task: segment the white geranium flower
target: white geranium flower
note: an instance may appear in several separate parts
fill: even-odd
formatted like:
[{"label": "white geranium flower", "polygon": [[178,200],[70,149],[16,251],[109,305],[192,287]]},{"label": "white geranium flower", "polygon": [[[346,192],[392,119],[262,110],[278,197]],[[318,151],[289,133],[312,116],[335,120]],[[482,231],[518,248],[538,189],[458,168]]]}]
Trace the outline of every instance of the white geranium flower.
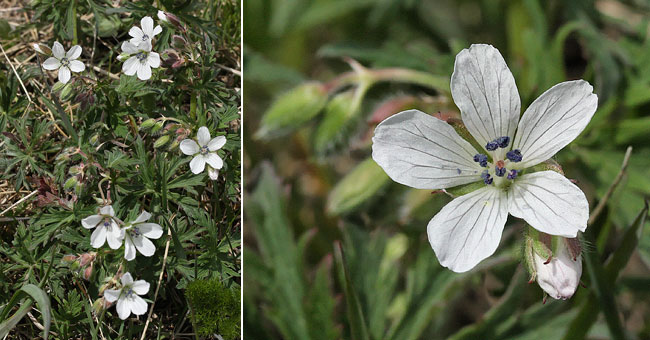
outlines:
[{"label": "white geranium flower", "polygon": [[108,241],[109,247],[113,249],[118,249],[121,245],[122,241],[121,236],[121,230],[115,218],[114,219],[115,213],[113,207],[109,205],[101,208],[98,214],[87,217],[82,220],[82,226],[87,229],[97,228],[91,235],[91,245],[95,248],[99,248],[103,246],[106,241]]},{"label": "white geranium flower", "polygon": [[144,315],[147,310],[147,302],[138,295],[145,295],[149,290],[150,284],[142,279],[134,282],[131,273],[127,272],[122,275],[121,280],[122,286],[119,290],[109,289],[105,290],[104,295],[105,300],[112,303],[117,301],[116,308],[120,319],[125,320],[132,313],[136,315]]},{"label": "white geranium flower", "polygon": [[[126,53],[128,59],[123,63],[122,71],[127,75],[131,76],[137,73],[137,77],[141,80],[147,80],[151,78],[152,73],[150,68],[158,68],[160,65],[160,57],[158,53],[151,51],[151,43],[147,41],[140,43],[137,46],[129,42],[124,41],[121,47],[123,52]],[[126,57],[121,56],[117,58],[121,60]]]},{"label": "white geranium flower", "polygon": [[154,27],[154,23],[152,17],[146,16],[141,19],[141,27],[134,26],[130,29],[129,34],[132,37],[130,41],[132,44],[137,45],[143,42],[151,42],[155,35],[157,35],[162,32],[162,26],[158,25]]},{"label": "white geranium flower", "polygon": [[143,255],[148,257],[153,255],[155,251],[155,245],[148,239],[157,239],[161,237],[163,232],[161,226],[155,223],[145,223],[152,215],[144,210],[134,221],[126,224],[122,231],[122,237],[125,241],[125,253],[124,258],[129,261],[135,259],[136,253],[136,249]]},{"label": "white geranium flower", "polygon": [[485,186],[468,194],[456,198],[443,208],[429,223],[427,229],[429,241],[441,264],[457,272],[466,272],[496,251],[508,214],[521,218],[543,233],[576,238],[577,232],[586,230],[588,215],[588,203],[584,194],[579,188],[557,172],[547,171],[528,173],[522,171],[548,159],[577,137],[590,121],[597,107],[597,98],[591,85],[583,80],[563,82],[550,88],[531,104],[520,119],[520,98],[512,75],[499,51],[490,45],[473,45],[457,54],[451,82],[451,91],[467,130],[484,149],[479,152],[447,123],[416,110],[405,111],[388,118],[376,127],[371,156],[395,182],[421,189],[443,189],[479,181],[485,182]]},{"label": "white geranium flower", "polygon": [[[61,44],[57,41],[53,44],[52,51],[53,56],[46,59],[42,66],[47,70],[54,70],[58,69],[58,80],[65,85],[71,79],[71,71],[76,73],[84,71],[85,65],[80,61],[76,60],[81,54],[82,50],[80,46],[78,45],[73,46],[67,53]],[[40,48],[36,51],[42,51]]]},{"label": "white geranium flower", "polygon": [[198,174],[204,171],[206,163],[215,170],[221,169],[223,165],[223,160],[217,155],[216,151],[223,147],[226,142],[225,136],[220,136],[210,139],[210,134],[208,128],[204,126],[198,129],[197,137],[198,145],[197,142],[191,139],[184,139],[180,144],[181,151],[186,155],[195,156],[190,162],[191,171],[195,174]]}]

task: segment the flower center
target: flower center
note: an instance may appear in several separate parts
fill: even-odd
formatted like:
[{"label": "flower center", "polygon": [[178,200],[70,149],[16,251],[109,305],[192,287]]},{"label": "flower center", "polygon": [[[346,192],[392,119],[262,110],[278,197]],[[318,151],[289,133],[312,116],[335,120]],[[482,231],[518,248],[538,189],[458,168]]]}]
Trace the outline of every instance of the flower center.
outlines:
[{"label": "flower center", "polygon": [[149,36],[146,34],[145,33],[142,37],[142,41],[145,41],[149,39]]},{"label": "flower center", "polygon": [[208,152],[209,151],[208,146],[203,146],[200,148],[200,152],[202,155],[206,155]]},{"label": "flower center", "polygon": [[[476,154],[472,159],[482,167],[487,169],[481,173],[481,177],[486,185],[490,185],[494,183],[495,186],[501,187],[510,184],[503,180],[504,175],[509,180],[514,180],[518,175],[520,171],[515,169],[511,169],[508,171],[507,166],[512,163],[518,163],[524,158],[519,149],[510,150],[505,154],[505,158],[503,159],[503,152],[499,152],[496,149],[504,149],[508,147],[510,139],[508,136],[503,136],[487,143],[485,147],[487,151],[497,151],[492,153],[492,157],[494,162],[494,166],[488,162],[488,156],[484,154]],[[495,183],[495,177],[497,180]]]},{"label": "flower center", "polygon": [[67,57],[63,57],[60,61],[61,65],[65,67],[69,67],[69,65],[70,63],[68,58]]},{"label": "flower center", "polygon": [[143,234],[141,232],[138,227],[132,227],[129,231],[132,237],[138,237]]},{"label": "flower center", "polygon": [[128,289],[127,287],[124,294],[126,298],[129,298],[134,293],[132,289],[130,288],[132,287],[128,287]]},{"label": "flower center", "polygon": [[147,59],[148,55],[147,52],[139,52],[136,54],[136,58],[141,62],[143,62]]},{"label": "flower center", "polygon": [[112,227],[111,224],[110,218],[109,217],[105,217],[104,219],[103,226],[110,231]]}]

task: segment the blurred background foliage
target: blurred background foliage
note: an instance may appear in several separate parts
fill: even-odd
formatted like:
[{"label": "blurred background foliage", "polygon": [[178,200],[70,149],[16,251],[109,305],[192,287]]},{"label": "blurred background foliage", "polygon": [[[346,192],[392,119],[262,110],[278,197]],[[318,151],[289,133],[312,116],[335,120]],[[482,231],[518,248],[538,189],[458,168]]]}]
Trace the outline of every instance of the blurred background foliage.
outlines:
[{"label": "blurred background foliage", "polygon": [[[465,0],[376,0],[249,0],[244,2],[244,58],[245,78],[244,171],[245,175],[244,332],[247,339],[567,339],[650,338],[650,227],[644,202],[650,193],[650,1],[638,0],[617,1]],[[626,173],[601,213],[587,229],[583,283],[571,300],[542,302],[542,290],[535,284],[525,285],[528,278],[520,263],[523,222],[511,217],[496,253],[470,272],[458,275],[440,266],[426,238],[426,224],[450,198],[424,190],[416,190],[392,182],[369,157],[373,128],[384,118],[405,109],[417,108],[441,118],[460,117],[447,88],[456,53],[474,43],[491,43],[500,50],[515,77],[524,108],[553,84],[580,77],[592,83],[599,98],[599,109],[581,137],[554,157],[586,193],[592,209],[601,201],[619,173],[627,145],[634,147]]]}]

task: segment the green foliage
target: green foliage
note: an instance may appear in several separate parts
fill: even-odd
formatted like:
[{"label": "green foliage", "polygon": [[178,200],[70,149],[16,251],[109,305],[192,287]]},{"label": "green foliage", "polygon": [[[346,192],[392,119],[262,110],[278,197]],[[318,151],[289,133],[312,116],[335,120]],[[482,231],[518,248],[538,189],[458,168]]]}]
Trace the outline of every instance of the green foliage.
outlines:
[{"label": "green foliage", "polygon": [[221,335],[225,340],[231,340],[240,339],[240,293],[239,289],[233,289],[226,287],[218,280],[200,280],[189,283],[185,293],[191,308],[195,328],[199,335],[205,336],[217,333]]},{"label": "green foliage", "polygon": [[[0,30],[5,17],[10,19],[12,32],[0,32],[0,42],[11,63],[0,63],[0,260],[0,329],[2,336],[34,338],[43,337],[62,339],[94,339],[174,338],[179,333],[195,333],[187,313],[190,307],[183,291],[191,281],[216,280],[235,292],[241,281],[240,175],[241,78],[238,71],[240,55],[240,5],[238,1],[155,1],[133,1],[118,3],[102,0],[36,0],[19,9],[8,8],[0,13]],[[145,210],[153,215],[148,221],[162,226],[162,237],[151,240],[156,250],[151,257],[138,254],[132,262],[125,259],[125,246],[92,248],[90,238],[95,229],[85,229],[80,222],[106,204],[111,204],[122,228]],[[161,64],[146,81],[122,73],[121,43],[130,39],[129,30],[147,15],[163,28],[153,41],[153,51],[160,54]],[[153,316],[145,332],[146,315],[120,320],[114,306],[103,305],[103,291],[118,288],[120,275],[127,272],[151,285],[144,297]],[[224,136],[227,143],[216,152],[224,164],[215,180],[204,171],[194,175],[188,166],[192,158],[179,150],[180,140],[196,138],[197,130],[204,125],[213,137]],[[57,81],[57,73],[41,67],[50,54],[35,53],[32,43],[50,46],[57,40],[67,49],[79,44],[85,71],[73,74],[67,85]],[[157,15],[158,9],[175,16],[179,23],[161,21]],[[187,42],[181,46],[172,42],[181,39]]]},{"label": "green foliage", "polygon": [[[246,243],[244,283],[244,332],[253,339],[309,338],[382,339],[430,339],[647,338],[650,334],[647,298],[650,262],[650,228],[643,203],[649,195],[650,142],[649,133],[650,45],[645,15],[649,7],[639,2],[445,0],[404,1],[392,0],[290,1],[244,1],[245,134],[245,179],[248,202],[245,214]],[[585,192],[592,210],[602,201],[618,175],[627,146],[634,147],[627,169],[599,216],[587,229],[582,282],[572,300],[541,303],[542,294],[537,284],[525,285],[527,277],[521,265],[523,228],[516,218],[509,220],[497,252],[472,271],[458,275],[440,266],[427,240],[426,225],[450,198],[441,193],[414,189],[392,182],[370,158],[374,126],[390,115],[406,109],[419,109],[452,123],[461,118],[448,89],[456,53],[474,43],[490,43],[500,50],[515,78],[524,111],[540,94],[559,82],[575,79],[589,80],[598,96],[598,109],[585,131],[544,166],[562,172]],[[335,283],[318,288],[322,310],[314,310],[310,293],[316,278]],[[258,131],[269,131],[269,122],[287,122],[282,133],[255,135]],[[300,96],[300,89],[320,83],[325,94]],[[461,195],[477,188],[471,185],[446,190],[452,195]],[[332,306],[335,313],[319,314]],[[314,325],[316,315],[325,322]]]}]

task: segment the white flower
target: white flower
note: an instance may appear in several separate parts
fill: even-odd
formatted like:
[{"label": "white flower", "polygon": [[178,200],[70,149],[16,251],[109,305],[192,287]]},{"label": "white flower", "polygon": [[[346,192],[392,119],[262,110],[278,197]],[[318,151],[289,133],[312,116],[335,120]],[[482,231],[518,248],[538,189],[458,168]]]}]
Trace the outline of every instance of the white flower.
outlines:
[{"label": "white flower", "polygon": [[87,217],[82,220],[82,226],[87,229],[97,228],[91,235],[91,245],[95,248],[101,248],[107,240],[111,249],[118,249],[121,245],[122,241],[121,236],[121,230],[117,222],[114,217],[114,209],[109,205],[101,208],[99,214]]},{"label": "white flower", "polygon": [[190,163],[191,171],[195,174],[201,173],[204,169],[206,163],[214,169],[217,170],[221,169],[223,165],[223,160],[217,155],[216,151],[224,146],[226,142],[226,138],[224,136],[220,136],[210,139],[210,134],[208,128],[204,126],[198,129],[197,138],[198,144],[194,140],[188,139],[184,139],[180,144],[181,151],[186,155],[194,156]]},{"label": "white flower", "polygon": [[153,255],[155,251],[155,245],[148,239],[157,239],[161,237],[162,233],[162,227],[155,223],[143,223],[151,217],[150,213],[143,211],[134,221],[126,224],[122,231],[121,237],[125,239],[125,253],[124,258],[129,261],[133,260],[136,255],[136,249],[143,255],[148,257]]},{"label": "white flower", "polygon": [[130,29],[129,34],[132,37],[130,41],[132,44],[137,45],[143,42],[149,42],[151,43],[154,36],[162,32],[162,27],[158,24],[154,29],[154,23],[152,17],[146,16],[141,19],[141,28],[134,26]]},{"label": "white flower", "polygon": [[582,265],[581,256],[579,255],[574,259],[571,255],[564,242],[562,242],[558,254],[554,254],[550,261],[535,252],[533,254],[536,280],[541,288],[554,299],[560,299],[565,300],[573,296],[580,282],[580,278],[582,273]]},{"label": "white flower", "polygon": [[[138,44],[137,46],[129,42],[124,41],[121,47],[124,52],[128,55],[128,59],[123,63],[122,71],[127,75],[131,76],[137,73],[138,78],[141,80],[147,80],[151,78],[152,73],[150,68],[158,68],[160,65],[160,57],[158,53],[151,51],[151,43],[147,41]],[[122,55],[118,59],[123,60]]]},{"label": "white flower", "polygon": [[142,279],[134,282],[131,273],[127,272],[122,275],[121,280],[122,286],[119,290],[109,289],[105,290],[104,295],[105,300],[112,303],[117,301],[116,309],[121,320],[125,320],[132,313],[136,315],[142,315],[146,313],[147,309],[147,302],[137,295],[145,295],[149,290],[150,284]]},{"label": "white flower", "polygon": [[65,85],[71,79],[71,71],[76,73],[81,72],[85,69],[85,65],[80,61],[76,60],[81,55],[82,49],[78,44],[74,46],[66,53],[62,45],[57,40],[53,45],[52,50],[53,56],[46,59],[42,66],[47,70],[54,70],[58,69],[58,80]]},{"label": "white flower", "polygon": [[164,22],[169,22],[169,21],[165,12],[161,10],[158,10],[157,15],[158,19]]},{"label": "white flower", "polygon": [[523,219],[536,229],[544,233],[575,238],[578,232],[586,230],[588,215],[588,203],[583,192],[566,178],[555,171],[523,172],[524,170],[547,160],[578,136],[591,119],[597,107],[597,98],[591,85],[583,80],[563,82],[550,88],[531,104],[520,119],[520,100],[514,79],[499,51],[490,45],[473,45],[458,54],[451,80],[451,90],[454,101],[460,109],[463,122],[473,137],[485,150],[478,151],[468,142],[461,138],[454,128],[443,121],[416,110],[405,111],[388,118],[377,126],[373,140],[373,158],[395,182],[421,189],[443,189],[479,181],[484,182],[486,186],[450,201],[428,224],[427,231],[430,243],[442,265],[456,272],[468,271],[481,261],[494,253],[499,243],[508,213]]}]

